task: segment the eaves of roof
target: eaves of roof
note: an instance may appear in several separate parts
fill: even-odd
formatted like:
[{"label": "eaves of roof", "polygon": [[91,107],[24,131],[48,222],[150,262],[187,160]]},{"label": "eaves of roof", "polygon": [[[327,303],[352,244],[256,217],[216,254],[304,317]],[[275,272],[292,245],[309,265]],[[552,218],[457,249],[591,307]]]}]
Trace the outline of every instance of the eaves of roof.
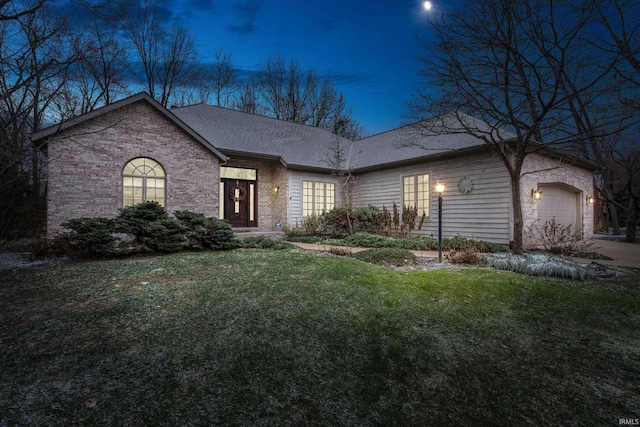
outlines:
[{"label": "eaves of roof", "polygon": [[480,153],[481,152],[490,151],[493,147],[488,144],[482,144],[469,147],[429,154],[423,156],[413,157],[392,162],[387,162],[373,165],[369,165],[354,169],[352,173],[361,173],[381,170],[427,162],[431,162],[453,158],[461,156]]},{"label": "eaves of roof", "polygon": [[577,165],[589,170],[593,172],[598,171],[603,169],[603,166],[591,161],[574,156],[562,151],[536,142],[530,143],[536,150],[532,152],[541,152],[550,157],[565,161],[569,163]]},{"label": "eaves of roof", "polygon": [[227,148],[220,151],[222,151],[231,158],[234,159],[271,162],[275,163],[279,163],[286,168],[292,170],[301,170],[315,172],[329,173],[334,170],[328,167],[314,166],[303,164],[287,163],[281,156],[256,153],[252,152],[228,150]]}]

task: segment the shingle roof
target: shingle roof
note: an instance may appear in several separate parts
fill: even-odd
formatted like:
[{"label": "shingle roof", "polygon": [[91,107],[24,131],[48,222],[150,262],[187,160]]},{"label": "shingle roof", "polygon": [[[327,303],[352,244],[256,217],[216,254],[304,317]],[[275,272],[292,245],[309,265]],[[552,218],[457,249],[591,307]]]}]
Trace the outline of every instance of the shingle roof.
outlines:
[{"label": "shingle roof", "polygon": [[[484,141],[465,132],[458,120],[467,120],[469,124],[483,132],[496,132],[484,122],[465,115],[461,113],[454,113],[423,122],[406,126],[371,136],[354,142],[351,157],[351,168],[355,170],[362,169],[371,169],[425,158],[429,156],[438,155],[472,147],[478,147],[486,145]],[[501,130],[501,139],[508,139],[515,135]],[[443,133],[444,126],[450,133]]]},{"label": "shingle roof", "polygon": [[[272,118],[204,104],[195,105],[167,110],[145,92],[130,97],[33,134],[33,140],[54,136],[58,132],[110,111],[135,102],[146,101],[187,132],[223,160],[238,156],[270,158],[281,161],[286,167],[328,171],[333,168],[326,161],[334,150],[337,140],[349,154],[349,164],[343,167],[356,172],[426,160],[430,157],[436,157],[489,147],[483,141],[465,132],[459,125],[459,119],[472,121],[474,127],[486,132],[497,132],[486,123],[460,113],[452,113],[423,122],[426,126],[410,125],[378,134],[356,141],[352,141],[338,137],[327,130]],[[515,137],[510,132],[500,131],[500,139],[507,140]],[[443,122],[450,133],[443,133],[441,128],[434,131],[430,126],[442,127]],[[597,165],[584,163],[587,167],[594,169]],[[557,156],[567,156],[556,152]]]},{"label": "shingle roof", "polygon": [[[213,145],[229,155],[240,154],[255,155],[278,158],[289,167],[301,167],[331,169],[325,160],[331,151],[331,146],[335,144],[337,136],[323,129],[224,108],[203,104],[189,106],[169,110]],[[341,139],[345,146],[349,146],[352,141]]]}]

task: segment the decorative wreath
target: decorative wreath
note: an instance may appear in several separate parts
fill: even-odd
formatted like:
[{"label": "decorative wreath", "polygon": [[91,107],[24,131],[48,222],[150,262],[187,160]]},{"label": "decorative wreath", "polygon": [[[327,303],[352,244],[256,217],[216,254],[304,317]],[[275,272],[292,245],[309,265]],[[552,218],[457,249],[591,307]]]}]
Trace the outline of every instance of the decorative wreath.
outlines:
[{"label": "decorative wreath", "polygon": [[[231,188],[229,192],[229,198],[235,202],[245,201],[246,197],[246,189],[243,188],[238,186],[234,186],[236,187]],[[236,189],[239,190],[238,193],[238,197],[236,197]]]}]

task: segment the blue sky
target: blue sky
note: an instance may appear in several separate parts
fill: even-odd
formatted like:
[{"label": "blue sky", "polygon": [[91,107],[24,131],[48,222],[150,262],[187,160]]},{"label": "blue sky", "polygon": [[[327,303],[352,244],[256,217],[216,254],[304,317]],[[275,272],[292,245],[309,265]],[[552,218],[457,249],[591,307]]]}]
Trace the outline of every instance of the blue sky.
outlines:
[{"label": "blue sky", "polygon": [[419,56],[423,54],[416,36],[424,38],[428,35],[425,12],[422,8],[422,0],[161,0],[159,4],[167,21],[180,20],[193,31],[203,63],[211,59],[215,51],[222,49],[231,52],[235,68],[251,71],[268,56],[279,55],[289,58],[296,58],[303,67],[315,69],[320,75],[331,74],[337,88],[343,92],[357,119],[370,135],[395,128],[405,123],[405,105],[419,81],[417,74],[420,68]]}]

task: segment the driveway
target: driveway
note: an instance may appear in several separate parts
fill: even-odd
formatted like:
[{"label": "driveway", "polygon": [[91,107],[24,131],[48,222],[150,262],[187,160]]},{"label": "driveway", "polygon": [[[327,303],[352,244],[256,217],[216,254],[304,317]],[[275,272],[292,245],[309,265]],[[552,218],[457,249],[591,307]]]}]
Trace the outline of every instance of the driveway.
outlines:
[{"label": "driveway", "polygon": [[[593,251],[612,258],[612,260],[595,260],[598,264],[625,267],[636,268],[640,268],[640,244],[635,244],[596,239],[591,250]],[[584,262],[589,262],[594,260],[590,260],[579,258],[573,258],[577,261]]]}]

